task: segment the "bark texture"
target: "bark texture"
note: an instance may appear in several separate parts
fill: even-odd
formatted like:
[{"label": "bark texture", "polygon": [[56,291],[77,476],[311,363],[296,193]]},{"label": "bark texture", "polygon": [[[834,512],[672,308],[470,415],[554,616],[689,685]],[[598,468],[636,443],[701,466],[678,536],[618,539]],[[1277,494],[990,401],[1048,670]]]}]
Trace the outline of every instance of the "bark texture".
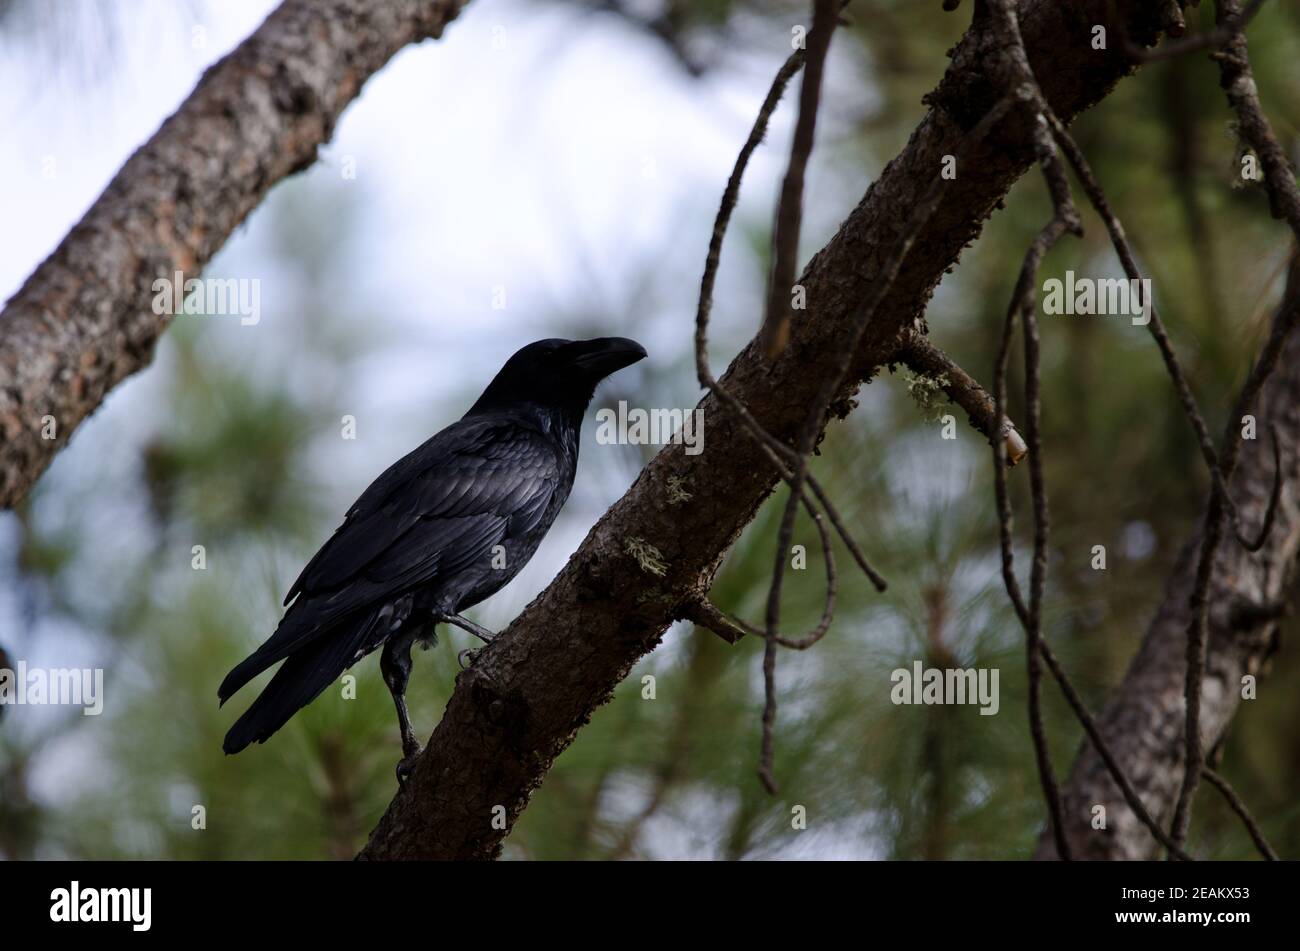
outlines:
[{"label": "bark texture", "polygon": [[[491,859],[499,854],[505,836],[553,761],[690,601],[707,591],[721,558],[775,484],[774,472],[748,436],[711,397],[701,403],[709,433],[705,452],[693,457],[670,445],[654,458],[624,497],[601,519],[557,578],[462,675],[427,748],[359,856],[364,859]],[[849,319],[898,245],[914,238],[897,278],[875,313],[854,356],[854,374],[832,410],[847,413],[853,391],[894,355],[904,331],[919,323],[933,289],[1033,159],[1032,132],[1014,109],[960,164],[935,213],[917,235],[903,234],[902,223],[939,176],[944,156],[959,154],[961,140],[999,99],[997,78],[987,73],[995,40],[972,29],[953,51],[951,67],[927,101],[931,108],[902,152],[891,161],[828,245],[812,259],[799,282],[807,289],[807,307],[792,324],[790,345],[770,364],[753,341],[735,359],[721,381],[771,433],[792,442],[826,374],[846,345]],[[1131,67],[1117,49],[1092,49],[1092,25],[1107,23],[1106,0],[1063,4],[1054,0],[1025,0],[1020,9],[1022,34],[1045,97],[1064,122],[1100,99]],[[1154,40],[1153,10],[1129,20],[1129,33],[1141,42]],[[634,557],[628,549],[649,545],[661,552],[662,570]],[[666,489],[671,478],[693,496],[674,504]]]},{"label": "bark texture", "polygon": [[[1292,333],[1277,367],[1252,411],[1257,421],[1257,438],[1243,443],[1241,460],[1229,487],[1243,514],[1246,531],[1253,535],[1263,520],[1273,484],[1274,466],[1268,426],[1276,426],[1284,482],[1272,530],[1262,550],[1252,554],[1230,536],[1219,549],[1209,593],[1209,633],[1200,722],[1203,747],[1210,751],[1222,738],[1242,702],[1243,676],[1257,676],[1276,645],[1280,612],[1285,604],[1300,548],[1300,334]],[[1186,657],[1185,649],[1201,534],[1200,530],[1184,546],[1154,617],[1124,679],[1098,717],[1098,726],[1151,816],[1168,828],[1183,778]],[[1096,751],[1085,742],[1063,789],[1063,825],[1075,859],[1151,859],[1161,848],[1129,808]],[[1283,306],[1300,307],[1300,277],[1294,271]],[[1059,857],[1051,835],[1041,836],[1036,857],[1049,860]],[[1106,829],[1093,829],[1093,808],[1105,806]]]},{"label": "bark texture", "polygon": [[[464,0],[286,0],[248,39],[206,72],[188,99],[128,161],[83,218],[0,311],[0,508],[9,508],[22,498],[82,420],[95,410],[113,386],[148,364],[168,320],[152,311],[153,280],[182,271],[186,280],[195,277],[276,182],[312,164],[343,109],[356,97],[365,81],[407,44],[438,36],[464,5]],[[46,417],[53,417],[57,439],[42,438]]]}]

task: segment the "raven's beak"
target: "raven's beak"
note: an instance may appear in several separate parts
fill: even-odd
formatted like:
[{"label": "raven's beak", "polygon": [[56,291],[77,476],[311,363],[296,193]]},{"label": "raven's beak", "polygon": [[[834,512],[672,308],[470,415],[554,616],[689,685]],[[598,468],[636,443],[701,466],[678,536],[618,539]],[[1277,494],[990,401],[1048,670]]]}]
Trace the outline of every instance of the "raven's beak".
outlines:
[{"label": "raven's beak", "polygon": [[598,380],[647,357],[646,350],[638,343],[627,338],[609,337],[574,342],[566,346],[570,362],[592,378]]}]

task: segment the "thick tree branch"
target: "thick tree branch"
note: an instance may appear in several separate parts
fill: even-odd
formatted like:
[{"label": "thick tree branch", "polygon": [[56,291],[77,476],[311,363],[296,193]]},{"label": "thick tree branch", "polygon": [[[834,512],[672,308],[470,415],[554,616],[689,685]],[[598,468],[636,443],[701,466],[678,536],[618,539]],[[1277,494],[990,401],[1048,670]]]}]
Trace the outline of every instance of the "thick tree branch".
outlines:
[{"label": "thick tree branch", "polygon": [[[356,97],[365,81],[406,45],[436,36],[457,15],[465,0],[286,0],[250,37],[206,72],[187,100],[128,161],[83,218],[0,311],[0,508],[11,507],[24,495],[82,420],[92,413],[115,385],[147,365],[168,319],[152,312],[153,282],[180,272],[194,279],[276,182],[311,165],[345,107]],[[43,438],[46,417],[54,418],[56,439]]]},{"label": "thick tree branch", "polygon": [[[708,451],[695,457],[669,445],[652,460],[626,495],[599,522],[557,578],[474,664],[463,673],[429,745],[374,832],[361,858],[491,858],[499,853],[504,837],[552,763],[640,658],[657,645],[668,624],[703,599],[725,552],[774,486],[778,473],[742,423],[710,396],[701,403],[711,431]],[[827,376],[834,374],[847,347],[852,356],[850,373],[827,415],[844,413],[854,389],[897,351],[902,332],[919,322],[933,289],[1034,157],[1034,123],[1008,113],[963,160],[937,206],[915,235],[898,233],[899,211],[924,201],[949,156],[961,152],[961,143],[1001,98],[995,76],[988,75],[990,37],[973,31],[953,50],[953,62],[938,89],[927,98],[930,112],[829,244],[811,260],[799,283],[806,288],[808,307],[792,325],[789,345],[769,364],[752,341],[721,380],[769,433],[792,445]],[[1044,97],[1064,122],[1101,98],[1132,67],[1121,51],[1092,50],[1087,26],[1107,21],[1102,1],[1063,5],[1052,0],[1028,0],[1019,12],[1026,49],[1041,78]],[[903,241],[908,242],[904,258],[854,349],[847,346],[857,333],[854,319]],[[667,568],[661,576],[648,573],[626,551],[630,539],[657,548]],[[1153,40],[1159,21],[1140,3],[1129,34]],[[665,489],[670,481],[692,493],[690,503],[674,503]]]}]

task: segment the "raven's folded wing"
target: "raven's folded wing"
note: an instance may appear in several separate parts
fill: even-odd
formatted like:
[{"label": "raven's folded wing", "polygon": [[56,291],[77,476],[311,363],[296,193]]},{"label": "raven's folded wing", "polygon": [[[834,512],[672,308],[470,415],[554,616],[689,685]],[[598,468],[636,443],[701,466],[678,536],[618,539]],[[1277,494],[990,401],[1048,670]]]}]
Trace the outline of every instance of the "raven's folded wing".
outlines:
[{"label": "raven's folded wing", "polygon": [[405,554],[396,546],[416,525],[424,529],[414,547],[417,555],[444,529],[452,536],[461,536],[465,529],[455,521],[480,516],[516,519],[510,534],[520,532],[519,516],[536,521],[559,483],[559,461],[554,448],[541,432],[514,419],[493,416],[463,420],[442,431],[385,471],[359,498],[333,536],[309,562],[286,596],[285,605],[301,592],[309,594],[331,590],[358,578],[374,563]]}]

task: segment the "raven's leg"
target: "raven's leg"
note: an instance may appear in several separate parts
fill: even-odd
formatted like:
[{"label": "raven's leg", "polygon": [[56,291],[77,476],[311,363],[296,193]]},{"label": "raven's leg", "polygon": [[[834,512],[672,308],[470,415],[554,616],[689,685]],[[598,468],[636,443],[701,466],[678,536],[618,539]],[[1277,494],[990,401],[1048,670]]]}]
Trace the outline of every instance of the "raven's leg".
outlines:
[{"label": "raven's leg", "polygon": [[386,642],[382,651],[380,664],[383,677],[393,697],[399,721],[403,751],[403,757],[396,769],[399,784],[404,783],[421,749],[411,725],[404,695],[406,690],[412,665],[411,648],[415,635],[399,633]]},{"label": "raven's leg", "polygon": [[438,620],[457,626],[470,633],[489,644],[493,641],[496,635],[479,625],[457,614],[444,614]]},{"label": "raven's leg", "polygon": [[[438,621],[460,627],[488,644],[492,643],[496,635],[477,624],[457,614],[444,613],[439,616]],[[463,670],[469,666],[470,660],[478,651],[474,649],[464,649],[458,653],[458,663]]]}]

